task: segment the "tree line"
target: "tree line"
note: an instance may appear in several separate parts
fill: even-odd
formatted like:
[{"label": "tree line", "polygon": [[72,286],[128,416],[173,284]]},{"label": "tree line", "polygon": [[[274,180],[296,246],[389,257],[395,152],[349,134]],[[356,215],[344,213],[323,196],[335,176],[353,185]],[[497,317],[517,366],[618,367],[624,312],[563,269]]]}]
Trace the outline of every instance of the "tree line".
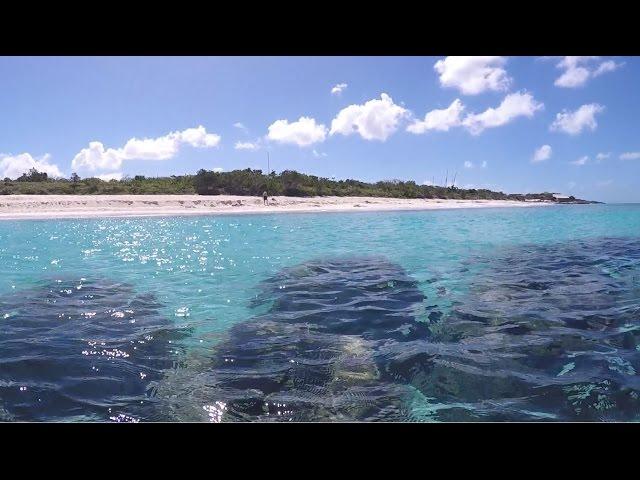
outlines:
[{"label": "tree line", "polygon": [[209,171],[201,169],[194,175],[186,175],[163,177],[148,177],[140,175],[107,181],[96,178],[81,178],[74,172],[70,178],[51,178],[46,173],[32,169],[15,180],[7,178],[0,184],[0,194],[185,194],[261,196],[265,190],[269,196],[294,196],[299,197],[322,196],[368,196],[402,198],[450,199],[545,200],[554,200],[553,194],[548,192],[533,194],[508,194],[485,189],[466,189],[450,186],[420,185],[413,181],[387,180],[370,183],[351,179],[337,180],[304,174],[293,170],[265,174],[260,170],[247,169],[224,172]]}]

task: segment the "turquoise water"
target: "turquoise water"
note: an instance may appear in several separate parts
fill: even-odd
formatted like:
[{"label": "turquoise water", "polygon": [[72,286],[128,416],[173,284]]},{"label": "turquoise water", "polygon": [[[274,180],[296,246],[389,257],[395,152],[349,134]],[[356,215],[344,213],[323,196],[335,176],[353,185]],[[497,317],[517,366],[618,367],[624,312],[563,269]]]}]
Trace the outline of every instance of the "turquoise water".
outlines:
[{"label": "turquoise water", "polygon": [[[0,360],[16,367],[0,373],[0,412],[10,419],[137,419],[127,402],[161,402],[168,389],[180,392],[187,379],[195,378],[237,326],[269,314],[277,301],[282,272],[311,261],[359,258],[377,259],[411,279],[423,300],[411,300],[411,321],[430,326],[422,341],[428,342],[431,356],[448,355],[433,350],[433,345],[463,345],[470,338],[494,338],[465,325],[470,316],[486,318],[476,322],[486,328],[510,322],[534,321],[538,340],[553,330],[553,343],[579,333],[593,335],[613,325],[631,332],[636,330],[638,258],[636,240],[640,241],[640,205],[578,205],[549,207],[401,212],[219,216],[74,220],[0,221],[0,321],[5,333],[0,342],[14,342],[29,335],[32,342],[57,342],[60,328],[19,326],[31,302],[35,313],[43,311],[39,302],[45,293],[65,298],[105,288],[105,303],[92,303],[91,297],[65,304],[70,317],[91,319],[108,311],[111,318],[137,321],[138,311],[115,308],[132,302],[125,298],[153,298],[140,311],[152,311],[162,326],[179,332],[166,353],[169,365],[153,366],[157,378],[127,399],[97,398],[90,391],[83,393],[86,404],[69,394],[79,405],[64,408],[55,400],[39,409],[43,393],[58,381],[54,375],[45,381],[29,373],[29,366],[18,358],[29,354],[27,345]],[[432,388],[398,373],[398,383],[413,390],[402,411],[407,419],[438,420],[503,419],[581,419],[590,408],[561,406],[573,393],[586,399],[601,379],[632,395],[628,400],[601,398],[601,403],[614,403],[607,411],[612,418],[635,419],[635,353],[639,353],[626,339],[628,354],[608,357],[604,362],[610,372],[633,378],[621,380],[584,376],[565,384],[559,399],[528,405],[505,406],[534,392],[515,385],[511,393],[504,385],[484,394]],[[543,387],[581,372],[579,350],[562,341],[554,361],[535,366],[529,351],[526,375],[534,375],[531,369],[540,368],[551,379]],[[203,392],[190,409],[182,405],[164,411],[202,411],[203,420],[219,418],[213,399],[202,399]],[[597,328],[577,327],[568,320],[569,316],[578,322],[601,311],[605,303],[609,319]],[[69,346],[69,351],[85,351],[87,342],[96,341],[109,327],[104,325],[84,336],[77,334],[78,348]],[[617,348],[617,339],[589,337],[588,350],[603,352]],[[153,413],[148,420],[200,420],[197,415],[184,417]],[[581,295],[589,292],[588,297],[600,303],[585,310]],[[57,322],[65,312],[56,311],[55,318],[45,312],[41,322]],[[558,286],[569,277],[579,279],[576,289]],[[91,376],[97,366],[90,362],[78,375]],[[530,282],[515,292],[515,275]],[[501,405],[489,410],[478,405],[489,400]],[[511,343],[512,354],[506,364],[522,353]],[[123,296],[122,303],[111,307],[107,300]],[[562,318],[562,331],[548,325]],[[460,379],[476,389],[478,379]],[[585,419],[603,419],[601,409]],[[491,325],[490,316],[508,319]],[[468,367],[464,375],[482,375]],[[570,266],[558,263],[580,257]],[[71,321],[63,326],[68,330],[76,328]],[[429,372],[446,364],[436,362]],[[370,349],[381,352],[379,342]],[[550,267],[537,268],[551,259]],[[31,391],[40,392],[24,400]],[[624,316],[624,325],[615,323]]]}]

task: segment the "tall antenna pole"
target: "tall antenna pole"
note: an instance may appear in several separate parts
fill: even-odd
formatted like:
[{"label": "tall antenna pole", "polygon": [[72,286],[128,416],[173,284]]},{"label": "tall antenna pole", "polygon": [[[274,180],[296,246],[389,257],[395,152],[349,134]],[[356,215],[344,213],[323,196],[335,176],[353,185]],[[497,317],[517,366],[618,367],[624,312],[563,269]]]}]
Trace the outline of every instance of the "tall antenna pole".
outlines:
[{"label": "tall antenna pole", "polygon": [[445,188],[449,187],[448,186],[448,168],[446,171],[445,184]]},{"label": "tall antenna pole", "polygon": [[267,150],[268,164],[268,168],[267,175],[270,175],[270,158],[269,153]]}]

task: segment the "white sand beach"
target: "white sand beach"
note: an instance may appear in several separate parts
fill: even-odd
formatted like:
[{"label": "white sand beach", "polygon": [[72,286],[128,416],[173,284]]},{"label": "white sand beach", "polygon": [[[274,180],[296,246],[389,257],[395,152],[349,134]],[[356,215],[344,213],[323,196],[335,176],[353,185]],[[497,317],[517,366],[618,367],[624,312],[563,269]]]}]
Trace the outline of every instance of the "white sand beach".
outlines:
[{"label": "white sand beach", "polygon": [[264,205],[262,198],[242,196],[156,195],[8,195],[0,197],[0,219],[92,218],[97,217],[156,216],[234,214],[305,212],[389,211],[394,210],[421,210],[502,207],[527,207],[549,205],[549,202],[528,202],[497,200],[452,200],[430,199],[407,199],[372,197],[269,197],[269,205]]}]

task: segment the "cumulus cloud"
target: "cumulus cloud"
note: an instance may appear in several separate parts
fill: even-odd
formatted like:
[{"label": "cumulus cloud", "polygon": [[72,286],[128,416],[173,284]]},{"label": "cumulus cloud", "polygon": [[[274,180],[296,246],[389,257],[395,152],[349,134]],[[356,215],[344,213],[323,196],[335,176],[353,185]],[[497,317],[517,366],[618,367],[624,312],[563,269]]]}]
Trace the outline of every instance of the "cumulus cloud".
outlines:
[{"label": "cumulus cloud", "polygon": [[207,133],[205,127],[201,126],[196,127],[184,130],[184,131],[175,133],[178,142],[188,144],[193,147],[200,148],[208,148],[217,147],[221,139],[219,135],[211,133]]},{"label": "cumulus cloud", "polygon": [[436,62],[434,68],[439,75],[440,84],[444,87],[456,88],[462,93],[468,95],[476,95],[488,90],[495,91],[504,91],[508,89],[512,81],[503,67],[506,63],[506,58],[498,56],[450,56]]},{"label": "cumulus cloud", "polygon": [[106,182],[113,180],[120,180],[124,177],[123,176],[122,172],[112,172],[114,173],[110,173],[98,175],[95,177]]},{"label": "cumulus cloud", "polygon": [[465,161],[464,164],[464,168],[470,169],[473,168],[474,165],[473,164],[471,161]]},{"label": "cumulus cloud", "polygon": [[51,156],[47,154],[39,158],[34,158],[29,152],[16,155],[10,155],[0,154],[0,177],[3,178],[7,177],[13,179],[20,177],[23,173],[27,173],[32,167],[40,172],[44,172],[51,177],[62,177],[63,175],[58,166],[49,162]]},{"label": "cumulus cloud", "polygon": [[611,152],[609,152],[605,153],[601,152],[596,155],[596,159],[599,161],[605,160],[610,158],[611,156]]},{"label": "cumulus cloud", "polygon": [[482,168],[487,168],[488,164],[486,160],[482,162],[481,167]]},{"label": "cumulus cloud", "polygon": [[573,165],[578,166],[583,166],[588,162],[589,158],[588,156],[583,156],[576,160],[569,162]]},{"label": "cumulus cloud", "polygon": [[560,87],[571,88],[584,85],[590,76],[590,72],[586,67],[581,65],[595,58],[596,57],[584,56],[565,56],[557,65],[557,67],[564,70],[563,74],[555,80],[554,84]]},{"label": "cumulus cloud", "polygon": [[325,125],[316,123],[315,119],[307,117],[300,117],[298,121],[290,123],[286,120],[277,120],[268,127],[268,133],[267,138],[278,143],[289,144],[294,144],[303,147],[324,141],[327,134],[327,129]]},{"label": "cumulus cloud", "polygon": [[448,131],[450,128],[460,126],[462,122],[461,117],[464,107],[460,99],[456,99],[445,109],[436,109],[431,111],[426,114],[424,120],[415,120],[412,124],[407,127],[407,131],[416,134],[421,134],[430,130],[443,131]]},{"label": "cumulus cloud", "polygon": [[566,133],[570,135],[577,135],[586,129],[593,131],[597,128],[597,124],[595,115],[604,111],[604,107],[597,103],[583,105],[573,112],[566,110],[566,109],[556,115],[556,119],[550,126],[550,131],[557,131]]},{"label": "cumulus cloud", "polygon": [[342,83],[335,85],[331,90],[331,94],[334,95],[340,95],[348,86],[348,84],[346,83]]},{"label": "cumulus cloud", "polygon": [[597,69],[593,73],[593,77],[596,77],[602,74],[615,71],[619,68],[625,64],[623,63],[617,63],[611,60],[603,62],[599,65]]},{"label": "cumulus cloud", "polygon": [[565,56],[556,66],[563,71],[562,75],[555,80],[554,84],[559,87],[570,88],[574,88],[582,86],[591,78],[599,76],[605,73],[615,71],[623,65],[612,60],[605,61],[600,63],[594,67],[594,62],[598,61],[600,57],[594,56]]},{"label": "cumulus cloud", "polygon": [[224,168],[220,167],[215,167],[214,169],[213,167],[213,172],[220,173],[224,171]]},{"label": "cumulus cloud", "polygon": [[622,160],[633,160],[640,159],[640,152],[626,152],[621,154],[619,158]]},{"label": "cumulus cloud", "polygon": [[121,150],[123,159],[160,160],[165,160],[174,157],[178,151],[179,145],[175,139],[166,136],[153,139],[140,139],[134,138],[129,140]]},{"label": "cumulus cloud", "polygon": [[181,131],[172,132],[162,137],[138,139],[134,137],[127,141],[123,147],[116,149],[110,148],[106,149],[102,143],[97,141],[90,142],[88,148],[83,149],[72,159],[72,168],[77,169],[86,169],[91,171],[100,170],[115,170],[120,168],[124,160],[165,160],[175,157],[182,145],[189,145],[196,148],[212,148],[217,146],[221,140],[219,135],[208,133],[203,126],[199,126]]},{"label": "cumulus cloud", "polygon": [[533,156],[531,160],[532,163],[537,163],[542,162],[547,160],[551,157],[552,153],[552,147],[546,144],[536,149]]},{"label": "cumulus cloud", "polygon": [[250,142],[236,142],[235,146],[233,147],[237,150],[244,150],[255,151],[260,149],[260,145],[258,143]]},{"label": "cumulus cloud", "polygon": [[72,168],[77,169],[81,169],[85,168],[92,171],[99,170],[117,169],[121,167],[124,157],[123,153],[121,149],[105,149],[103,144],[97,141],[89,142],[88,148],[83,149],[76,155],[72,161]]},{"label": "cumulus cloud", "polygon": [[544,105],[536,101],[531,94],[525,91],[508,94],[497,108],[489,108],[481,113],[469,113],[462,119],[462,114],[465,108],[461,101],[457,98],[447,109],[433,110],[427,113],[424,120],[415,120],[406,130],[417,135],[431,130],[447,131],[454,127],[465,127],[472,135],[477,135],[486,129],[502,126],[521,116],[531,117],[539,110],[543,109]]},{"label": "cumulus cloud", "polygon": [[543,104],[536,101],[530,93],[524,91],[508,94],[497,108],[489,108],[483,112],[477,114],[473,113],[466,116],[462,123],[473,135],[477,135],[488,128],[493,128],[504,125],[521,116],[530,118],[538,111],[544,108]]},{"label": "cumulus cloud", "polygon": [[323,152],[319,152],[314,149],[312,152],[313,156],[316,158],[327,157],[327,154]]},{"label": "cumulus cloud", "polygon": [[245,132],[248,132],[248,130],[246,126],[242,123],[241,122],[237,122],[233,124],[234,127],[239,129]]},{"label": "cumulus cloud", "polygon": [[384,141],[397,130],[400,121],[409,115],[409,111],[402,107],[394,103],[391,97],[383,92],[380,99],[373,99],[361,105],[354,104],[342,109],[332,121],[330,135],[341,134],[346,136],[356,133],[366,140],[373,140]]}]

